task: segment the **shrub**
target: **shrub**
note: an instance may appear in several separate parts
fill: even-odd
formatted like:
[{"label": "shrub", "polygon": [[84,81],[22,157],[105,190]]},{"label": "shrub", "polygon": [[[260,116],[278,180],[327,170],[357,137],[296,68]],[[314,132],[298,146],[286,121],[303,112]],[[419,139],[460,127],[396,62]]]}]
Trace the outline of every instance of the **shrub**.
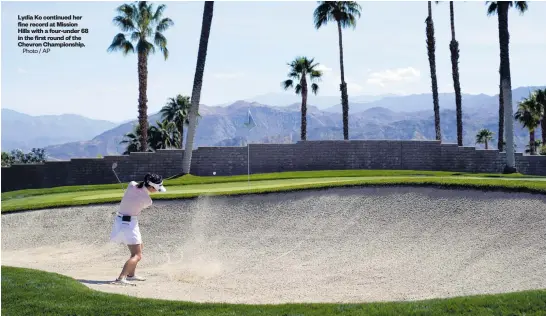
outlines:
[{"label": "shrub", "polygon": [[15,163],[21,164],[42,163],[46,161],[46,154],[44,149],[38,148],[33,148],[30,152],[26,153],[19,149],[13,150],[9,153],[5,152],[2,152],[2,167],[8,167]]}]

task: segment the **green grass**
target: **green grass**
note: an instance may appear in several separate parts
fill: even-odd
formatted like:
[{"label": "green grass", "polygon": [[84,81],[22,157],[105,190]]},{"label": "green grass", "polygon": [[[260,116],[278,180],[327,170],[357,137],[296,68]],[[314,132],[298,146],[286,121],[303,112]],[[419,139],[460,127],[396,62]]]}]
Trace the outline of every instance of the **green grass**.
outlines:
[{"label": "green grass", "polygon": [[[366,177],[389,176],[431,176],[440,177],[469,176],[499,178],[546,178],[542,176],[528,176],[517,173],[513,174],[494,174],[468,173],[436,171],[396,170],[325,170],[321,171],[316,171],[286,172],[259,174],[251,174],[250,181],[291,179],[314,178],[347,177]],[[121,188],[120,184],[107,184],[103,185],[90,185],[68,186],[40,189],[30,189],[1,193],[1,200],[4,201],[15,198],[56,193],[60,193],[82,191],[108,190]],[[218,183],[235,182],[244,182],[248,180],[248,175],[232,176],[207,176],[203,177],[197,176],[187,175],[175,179],[165,180],[165,185],[169,186]]]},{"label": "green grass", "polygon": [[218,315],[293,315],[446,315],[546,315],[546,290],[539,290],[493,295],[485,295],[407,302],[367,303],[359,304],[298,304],[264,305],[208,304],[138,298],[95,291],[71,278],[57,274],[28,269],[2,266],[1,288],[2,292],[2,315],[16,316],[21,315],[193,315],[197,316]]},{"label": "green grass", "polygon": [[[487,295],[409,302],[354,304],[304,304],[258,305],[204,304],[137,298],[94,291],[72,279],[61,275],[33,270],[2,266],[2,315],[215,315],[453,315],[546,315],[546,290],[529,291],[495,295]],[[546,182],[543,177],[529,177],[518,174],[513,175],[415,171],[344,170],[337,171],[293,172],[252,175],[250,189],[246,181],[248,176],[220,177],[203,177],[187,176],[166,181],[169,191],[165,194],[153,194],[153,200],[190,198],[206,195],[232,195],[357,186],[430,186],[446,188],[461,188],[529,192],[546,194]],[[117,202],[121,199],[123,193],[118,184],[110,185],[78,186],[9,192],[2,194],[2,213],[16,211],[65,206]],[[533,180],[523,178],[543,178]]]},{"label": "green grass", "polygon": [[[528,192],[546,194],[546,183],[543,176],[540,180],[536,177],[529,179],[520,175],[463,174],[448,172],[361,170],[355,171],[342,171],[293,172],[253,175],[251,185],[248,185],[246,176],[221,177],[202,177],[188,176],[166,182],[168,193],[152,195],[154,200],[195,198],[199,196],[216,195],[234,195],[264,193],[351,186],[415,185],[424,186],[449,187]],[[85,205],[120,202],[123,192],[119,185],[80,186],[47,189],[15,191],[2,194],[2,213],[68,206]]]}]

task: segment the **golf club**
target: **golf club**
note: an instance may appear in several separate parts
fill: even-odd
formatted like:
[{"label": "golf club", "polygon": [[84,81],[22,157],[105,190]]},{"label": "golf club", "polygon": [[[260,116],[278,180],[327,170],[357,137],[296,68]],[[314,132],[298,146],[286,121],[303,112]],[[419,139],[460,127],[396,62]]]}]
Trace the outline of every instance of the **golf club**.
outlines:
[{"label": "golf club", "polygon": [[123,185],[118,176],[116,172],[115,171],[116,167],[117,169],[117,162],[114,162],[112,165],[112,170],[117,179],[120,184],[122,188],[122,190],[124,189]]}]

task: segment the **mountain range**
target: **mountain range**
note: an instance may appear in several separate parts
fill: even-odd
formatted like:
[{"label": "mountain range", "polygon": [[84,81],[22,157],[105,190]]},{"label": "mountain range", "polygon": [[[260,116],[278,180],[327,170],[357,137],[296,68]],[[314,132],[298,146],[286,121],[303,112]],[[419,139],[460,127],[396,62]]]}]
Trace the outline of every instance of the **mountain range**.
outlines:
[{"label": "mountain range", "polygon": [[3,108],[1,112],[1,128],[2,136],[1,141],[2,151],[9,151],[17,148],[24,151],[28,151],[33,148],[42,148],[51,145],[87,140],[116,126],[118,124],[108,121],[91,119],[78,115],[71,114],[55,115],[32,116],[8,109]]},{"label": "mountain range", "polygon": [[[200,106],[200,117],[194,146],[241,146],[247,142],[278,143],[295,142],[299,140],[300,130],[300,103],[281,106],[241,100],[227,106]],[[20,139],[18,135],[26,134],[27,143],[40,144],[32,147],[44,147],[51,159],[68,159],[78,157],[96,157],[100,155],[117,155],[124,151],[123,146],[119,144],[125,134],[132,131],[136,120],[119,125],[109,122],[92,120],[80,121],[82,117],[74,118],[73,126],[64,122],[63,128],[50,126],[9,122],[14,116],[14,111],[2,109],[2,150],[6,150],[5,144],[16,144]],[[431,93],[405,96],[387,95],[369,99],[361,98],[362,102],[350,101],[349,129],[350,139],[434,139],[435,136]],[[498,127],[498,96],[463,94],[464,145],[475,146],[475,136],[479,129],[488,128],[496,134]],[[342,128],[341,105],[308,105],[308,140],[331,139],[342,139]],[[444,143],[456,143],[456,121],[454,93],[441,93],[440,98],[442,135]],[[515,134],[518,151],[524,150],[529,138],[527,129],[516,123]],[[517,109],[517,102],[539,87],[522,87],[513,90],[513,107]],[[247,118],[249,108],[257,125],[250,133],[244,124]],[[149,120],[152,125],[161,117],[156,113],[150,115]],[[61,139],[69,135],[74,139],[51,144],[56,139]],[[85,132],[76,133],[77,126],[81,130],[82,124],[89,124]],[[69,117],[59,116],[56,120],[73,122]],[[39,142],[46,133],[48,142]],[[491,148],[496,148],[496,137],[491,143]],[[10,133],[4,133],[5,126],[10,126]],[[33,117],[36,121],[44,117]],[[88,137],[93,131],[98,131],[93,135]]]},{"label": "mountain range", "polygon": [[[242,100],[244,101],[270,105],[271,106],[280,107],[290,105],[296,103],[301,102],[301,97],[293,93],[269,93]],[[336,107],[331,105],[333,105],[340,102],[340,96],[320,96],[310,95],[308,101],[319,109],[329,111],[330,111]],[[350,96],[348,100],[352,103],[365,103],[379,100],[385,97],[398,96],[394,94],[386,94],[382,95],[372,95]]]}]

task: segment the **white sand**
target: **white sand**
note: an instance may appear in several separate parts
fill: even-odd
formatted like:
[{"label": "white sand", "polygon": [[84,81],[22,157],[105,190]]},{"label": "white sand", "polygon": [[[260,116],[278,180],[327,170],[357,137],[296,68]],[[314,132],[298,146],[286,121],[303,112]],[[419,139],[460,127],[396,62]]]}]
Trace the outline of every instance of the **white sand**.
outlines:
[{"label": "white sand", "polygon": [[2,215],[2,265],[26,267],[60,273],[77,279],[94,289],[137,296],[203,302],[256,303],[319,302],[352,302],[410,300],[546,288],[546,196],[541,195],[472,191],[456,191],[422,188],[356,188],[236,197],[203,198],[191,201],[157,202],[140,217],[140,225],[144,243],[144,257],[136,271],[149,279],[132,288],[107,284],[117,277],[128,254],[126,247],[108,242],[115,206],[78,207]]}]

